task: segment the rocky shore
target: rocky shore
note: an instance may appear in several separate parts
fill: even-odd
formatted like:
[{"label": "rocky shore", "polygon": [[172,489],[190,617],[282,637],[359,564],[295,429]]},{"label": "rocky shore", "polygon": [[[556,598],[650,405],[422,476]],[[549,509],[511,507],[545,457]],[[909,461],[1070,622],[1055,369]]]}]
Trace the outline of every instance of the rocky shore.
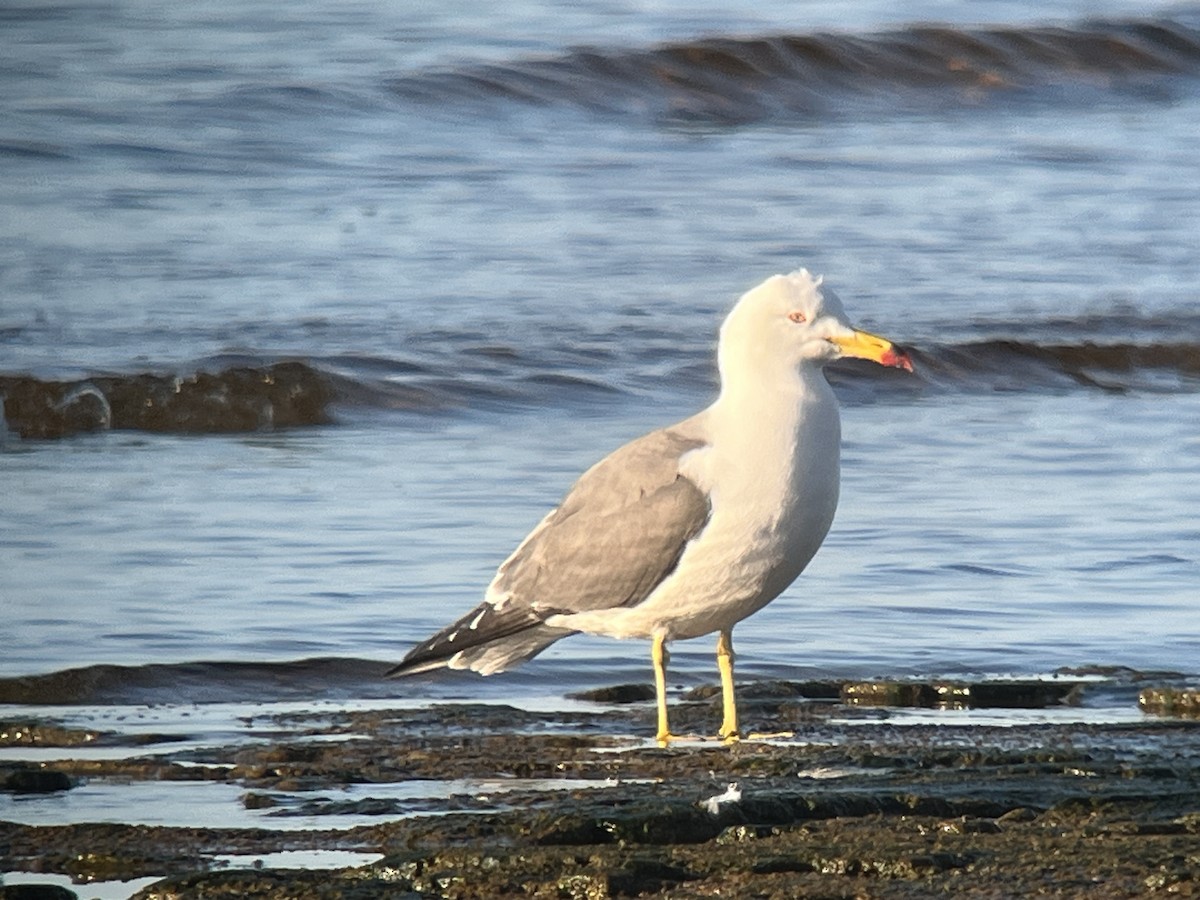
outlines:
[{"label": "rocky shore", "polygon": [[[1088,684],[1064,681],[1003,685],[829,685],[770,682],[742,686],[744,725],[769,736],[732,744],[696,739],[661,748],[638,736],[651,734],[653,711],[639,685],[596,692],[568,711],[534,712],[500,705],[456,703],[413,709],[275,714],[272,740],[141,754],[136,746],[105,759],[72,751],[129,741],[127,736],[74,729],[46,720],[0,722],[0,744],[62,749],[51,762],[0,763],[0,783],[9,793],[68,792],[91,779],[120,784],[190,781],[236,785],[242,809],[264,811],[258,827],[172,827],[126,824],[0,825],[0,869],[70,875],[77,883],[162,876],[137,894],[140,898],[609,897],[883,898],[1048,896],[1102,898],[1146,896],[1200,897],[1200,720],[1145,715],[1107,724],[1051,715],[1011,725],[988,724],[987,716],[899,721],[895,704],[1059,709],[1087,694]],[[266,855],[288,850],[352,850],[375,855],[375,863],[343,869],[218,868],[215,857]],[[673,706],[676,730],[708,731],[719,718],[713,691],[698,688]],[[440,798],[398,797],[385,786],[433,781],[452,785]],[[14,885],[0,889],[0,896],[67,896]],[[1167,691],[1167,711],[1187,710],[1189,692]],[[296,816],[319,816],[327,828],[287,828]],[[1165,694],[1142,690],[1142,704],[1161,702]],[[351,798],[335,789],[357,785]]]}]

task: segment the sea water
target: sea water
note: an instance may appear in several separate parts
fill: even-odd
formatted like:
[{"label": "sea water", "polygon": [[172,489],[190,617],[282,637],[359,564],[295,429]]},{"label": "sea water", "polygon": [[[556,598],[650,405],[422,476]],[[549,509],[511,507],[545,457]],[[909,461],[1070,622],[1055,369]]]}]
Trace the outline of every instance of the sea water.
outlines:
[{"label": "sea water", "polygon": [[[827,277],[856,323],[913,349],[918,373],[835,372],[845,435],[841,508],[825,546],[795,586],[736,630],[740,678],[1042,673],[1087,665],[1198,672],[1200,621],[1200,252],[1200,33],[1196,8],[1171,4],[972,3],[770,5],[540,4],[412,8],[387,2],[259,4],[210,0],[181,6],[101,1],[5,11],[0,82],[0,374],[10,395],[18,382],[134,385],[143,373],[184,379],[295,360],[333,392],[322,423],[225,433],[223,427],[106,428],[25,439],[12,415],[0,449],[0,671],[5,699],[40,703],[242,701],[349,696],[532,696],[649,677],[646,645],[572,637],[510,676],[381,682],[378,672],[478,601],[495,568],[585,467],[626,440],[691,413],[713,398],[715,329],[736,296],[770,274],[805,266]],[[674,647],[675,683],[714,679],[711,641]],[[18,680],[70,670],[84,674],[36,683]]]}]

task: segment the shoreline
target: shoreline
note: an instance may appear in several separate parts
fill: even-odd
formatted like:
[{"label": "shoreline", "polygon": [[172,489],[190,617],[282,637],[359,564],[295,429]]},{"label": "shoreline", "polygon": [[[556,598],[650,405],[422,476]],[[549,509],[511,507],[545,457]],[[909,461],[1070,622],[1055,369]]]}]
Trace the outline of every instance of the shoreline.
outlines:
[{"label": "shoreline", "polygon": [[[1200,896],[1200,720],[1151,716],[1111,722],[919,723],[893,705],[847,705],[844,696],[811,699],[821,685],[760,681],[738,686],[746,724],[757,732],[792,732],[792,736],[725,745],[715,740],[684,741],[662,750],[647,739],[655,713],[637,685],[590,691],[575,710],[530,711],[498,704],[446,703],[419,708],[267,713],[255,740],[197,746],[174,734],[138,738],[64,727],[49,719],[5,724],[6,744],[62,750],[52,761],[0,763],[0,780],[34,804],[39,790],[62,797],[100,785],[158,795],[177,789],[226,798],[225,826],[111,823],[0,824],[0,870],[65,874],[80,882],[159,877],[136,893],[139,898],[260,897],[266,898],[543,896],[548,897],[671,896],[998,897],[1037,894],[1087,897]],[[378,861],[348,868],[254,868],[253,859],[294,852],[355,852]],[[720,698],[700,687],[672,704],[673,724],[688,733],[716,725]],[[1093,688],[1064,682],[1039,698],[1032,682],[1016,683],[991,700],[1051,710]],[[888,704],[923,696],[910,687],[858,689]],[[231,856],[249,868],[221,868]]]}]

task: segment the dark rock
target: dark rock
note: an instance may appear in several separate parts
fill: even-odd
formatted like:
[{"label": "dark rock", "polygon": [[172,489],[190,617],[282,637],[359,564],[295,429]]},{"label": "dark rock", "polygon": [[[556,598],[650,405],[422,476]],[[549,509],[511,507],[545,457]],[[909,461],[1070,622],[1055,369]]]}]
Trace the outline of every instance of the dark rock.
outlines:
[{"label": "dark rock", "polygon": [[243,794],[242,801],[244,808],[249,809],[259,809],[272,808],[278,806],[279,802],[278,798],[274,795],[251,791]]},{"label": "dark rock", "polygon": [[1018,807],[1007,812],[1000,816],[996,820],[997,824],[1002,827],[1031,822],[1038,817],[1038,812],[1032,809],[1025,807]]},{"label": "dark rock", "polygon": [[59,885],[45,884],[22,884],[18,885],[0,885],[0,900],[78,900],[78,894],[73,891]]},{"label": "dark rock", "polygon": [[973,683],[884,681],[849,683],[842,685],[841,700],[848,705],[932,708],[937,707],[1036,709],[1053,705],[1076,702],[1082,687],[1078,681],[993,681]]},{"label": "dark rock", "polygon": [[534,830],[534,841],[542,846],[585,845],[617,843],[636,844],[690,844],[703,843],[716,837],[724,827],[719,818],[690,805],[676,803],[643,810],[624,810],[603,816],[568,814],[555,817],[544,826]]},{"label": "dark rock", "polygon": [[655,893],[674,887],[683,882],[695,880],[698,876],[688,870],[652,859],[632,859],[624,866],[608,873],[608,888],[611,896],[637,896],[649,893]]},{"label": "dark rock", "polygon": [[848,705],[890,706],[897,707],[934,707],[938,701],[938,695],[932,685],[900,682],[863,682],[843,684],[841,691],[841,701]]},{"label": "dark rock", "polygon": [[755,862],[752,867],[752,871],[756,874],[801,873],[810,873],[816,871],[816,867],[812,861],[789,856],[782,857],[771,857]]},{"label": "dark rock", "polygon": [[[259,729],[268,740],[123,758],[64,757],[54,766],[69,776],[148,781],[206,778],[239,785],[246,805],[278,804],[278,812],[306,808],[315,813],[384,811],[394,801],[337,793],[338,786],[399,783],[419,778],[497,780],[513,775],[539,779],[501,791],[410,801],[371,822],[297,830],[272,817],[254,817],[254,827],[173,827],[104,823],[39,826],[0,821],[0,868],[63,873],[79,881],[171,876],[141,892],[145,900],[253,897],[270,900],[435,896],[450,900],[511,896],[572,898],[729,896],[777,899],[868,896],[898,900],[950,895],[977,900],[1011,896],[1131,897],[1153,889],[1189,897],[1195,890],[1196,835],[1200,833],[1200,721],[1152,719],[1118,723],[914,724],[898,727],[886,720],[813,720],[795,741],[685,742],[664,749],[652,746],[653,708],[633,705],[537,713],[479,703],[433,707],[277,713]],[[378,851],[385,858],[355,869],[214,871],[214,856],[232,854],[253,859],[286,849]],[[702,804],[735,781],[740,788],[711,812]],[[711,715],[707,701],[683,706]],[[29,717],[21,729],[53,724]],[[774,684],[750,693],[781,694]]]},{"label": "dark rock", "polygon": [[1039,709],[1055,705],[1076,703],[1083,688],[1080,683],[1068,681],[1039,681],[1025,682],[982,682],[969,685],[963,703],[968,706],[977,708]]},{"label": "dark rock", "polygon": [[134,900],[180,900],[184,898],[211,900],[240,900],[251,897],[278,900],[335,900],[420,900],[421,895],[413,891],[409,882],[373,877],[368,874],[356,874],[351,877],[341,877],[339,873],[320,870],[236,870],[196,873],[163,879],[144,888],[134,895]]},{"label": "dark rock", "polygon": [[0,379],[0,391],[4,400],[4,414],[8,427],[24,438],[59,438],[75,433],[102,430],[111,426],[111,407],[102,391],[90,382],[63,383],[55,382],[42,382],[33,378]]},{"label": "dark rock", "polygon": [[1139,707],[1146,712],[1165,716],[1200,717],[1200,690],[1163,687],[1161,688],[1144,688],[1139,695]]},{"label": "dark rock", "polygon": [[79,382],[42,381],[31,377],[0,377],[0,391],[4,400],[4,414],[8,427],[25,439],[50,439],[109,428],[179,433],[234,433],[328,422],[326,408],[334,395],[325,377],[302,362],[283,362],[261,367],[231,367],[215,373],[202,372],[187,376],[145,374],[95,377]]},{"label": "dark rock", "polygon": [[81,745],[93,744],[103,736],[100,732],[89,729],[76,729],[66,728],[51,722],[9,721],[0,722],[0,746],[33,745],[47,747],[71,747]]},{"label": "dark rock", "polygon": [[573,693],[566,695],[571,699],[601,703],[622,704],[656,700],[656,693],[653,685],[643,684],[624,684]]},{"label": "dark rock", "polygon": [[49,793],[68,790],[73,786],[70,778],[63,772],[51,769],[33,768],[23,768],[8,772],[4,780],[4,790],[15,793]]},{"label": "dark rock", "polygon": [[[769,680],[752,682],[737,686],[737,697],[739,704],[749,701],[803,699],[814,700],[837,700],[841,697],[842,685],[836,682],[822,682],[818,681],[798,682],[782,680]],[[686,701],[698,701],[721,697],[721,686],[715,684],[699,686],[684,693],[682,699]]]}]

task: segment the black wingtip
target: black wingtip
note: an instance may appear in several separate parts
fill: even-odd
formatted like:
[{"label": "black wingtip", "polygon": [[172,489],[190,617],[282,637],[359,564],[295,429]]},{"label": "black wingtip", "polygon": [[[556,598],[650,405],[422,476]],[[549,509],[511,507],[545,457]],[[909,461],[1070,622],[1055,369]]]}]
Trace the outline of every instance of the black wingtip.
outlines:
[{"label": "black wingtip", "polygon": [[385,678],[394,678],[406,674],[406,664],[402,662],[394,666],[385,672],[383,676]]},{"label": "black wingtip", "polygon": [[423,644],[415,648],[399,663],[384,673],[384,678],[398,678],[418,674],[447,666],[450,656],[439,654],[429,654],[427,645]]},{"label": "black wingtip", "polygon": [[410,650],[401,662],[384,674],[386,678],[403,677],[446,667],[455,655],[511,636],[542,625],[542,618],[530,608],[513,606],[501,609],[491,604],[485,603],[478,606],[442,631]]}]

